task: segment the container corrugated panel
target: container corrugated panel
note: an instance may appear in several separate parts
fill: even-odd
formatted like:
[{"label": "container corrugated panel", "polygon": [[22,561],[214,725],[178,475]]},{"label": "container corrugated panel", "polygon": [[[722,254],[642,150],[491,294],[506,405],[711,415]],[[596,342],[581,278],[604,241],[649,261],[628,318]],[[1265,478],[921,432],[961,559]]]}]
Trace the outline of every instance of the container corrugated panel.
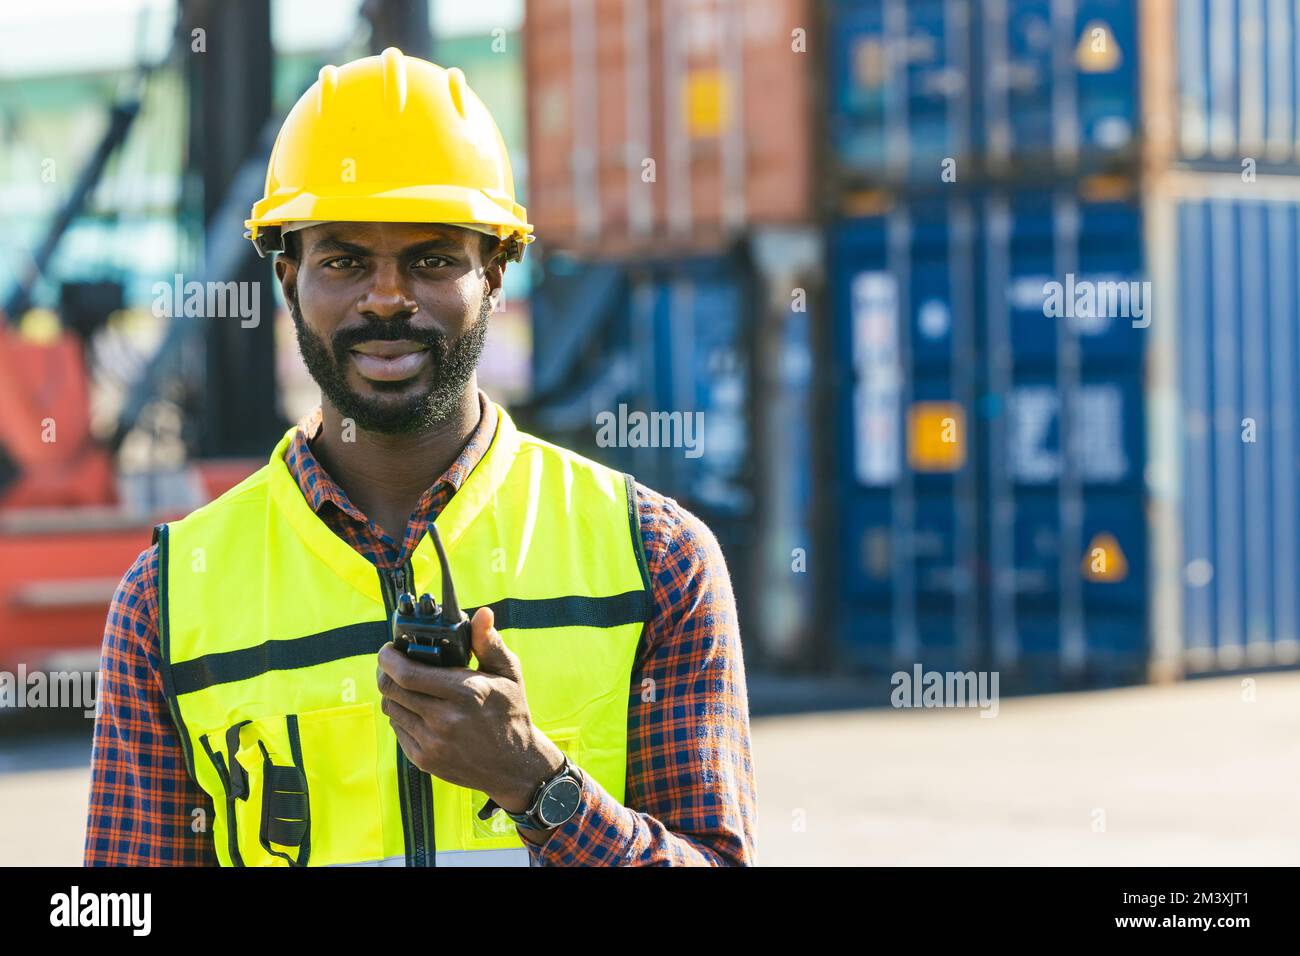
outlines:
[{"label": "container corrugated panel", "polygon": [[530,216],[539,233],[556,247],[617,256],[652,249],[658,254],[713,251],[746,225],[800,222],[811,210],[810,54],[794,49],[801,42],[807,50],[808,0],[528,0],[524,27],[530,137]]},{"label": "container corrugated panel", "polygon": [[887,173],[891,178],[939,181],[943,161],[949,157],[965,162],[971,145],[972,50],[970,7],[966,0],[889,0],[865,3],[860,0],[835,0],[831,5],[830,132],[842,171],[851,174]]},{"label": "container corrugated panel", "polygon": [[1143,679],[1148,659],[1147,530],[1145,512],[1145,408],[1142,377],[1150,303],[1142,272],[1141,223],[1138,208],[1124,203],[1088,203],[1066,192],[990,194],[985,201],[983,244],[988,470],[985,520],[990,581],[990,636],[992,665],[1023,686],[1104,685]]},{"label": "container corrugated panel", "polygon": [[970,665],[978,654],[977,566],[975,464],[969,435],[974,405],[974,211],[958,203],[900,208],[886,216],[843,222],[832,229],[833,301],[837,360],[849,365],[838,425],[843,464],[841,476],[844,617],[841,642],[847,658],[858,665],[881,670],[921,662],[927,667],[948,668]]},{"label": "container corrugated panel", "polygon": [[1290,664],[1300,661],[1300,610],[1297,583],[1300,566],[1300,528],[1297,524],[1300,465],[1300,289],[1297,285],[1297,264],[1300,260],[1300,203],[1188,198],[1177,204],[1179,313],[1181,325],[1181,417],[1185,424],[1182,466],[1182,540],[1183,626],[1187,669],[1192,672]]},{"label": "container corrugated panel", "polygon": [[1137,38],[1136,5],[1130,0],[982,0],[979,43],[982,59],[978,103],[980,138],[989,172],[996,174],[1009,167],[1050,165],[1058,168],[1087,170],[1107,166],[1125,157],[1134,158],[1140,130],[1138,83],[1140,59]]},{"label": "container corrugated panel", "polygon": [[1176,15],[1179,104],[1179,147],[1182,158],[1189,163],[1239,167],[1243,158],[1253,158],[1259,166],[1300,168],[1300,12],[1292,0],[1179,0]]}]

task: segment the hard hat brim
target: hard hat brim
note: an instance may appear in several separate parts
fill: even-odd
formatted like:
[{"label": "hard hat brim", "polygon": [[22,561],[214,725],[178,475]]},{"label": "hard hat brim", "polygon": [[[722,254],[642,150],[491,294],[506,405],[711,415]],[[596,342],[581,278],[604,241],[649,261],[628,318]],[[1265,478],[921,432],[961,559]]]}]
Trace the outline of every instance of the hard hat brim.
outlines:
[{"label": "hard hat brim", "polygon": [[525,220],[526,209],[505,196],[494,198],[486,190],[454,186],[425,185],[400,187],[377,192],[370,184],[363,193],[322,196],[300,191],[288,197],[269,197],[255,204],[245,225],[254,240],[262,228],[281,225],[287,222],[316,220],[354,222],[473,223],[496,227],[499,238],[515,235],[521,244],[532,242],[533,226]]}]

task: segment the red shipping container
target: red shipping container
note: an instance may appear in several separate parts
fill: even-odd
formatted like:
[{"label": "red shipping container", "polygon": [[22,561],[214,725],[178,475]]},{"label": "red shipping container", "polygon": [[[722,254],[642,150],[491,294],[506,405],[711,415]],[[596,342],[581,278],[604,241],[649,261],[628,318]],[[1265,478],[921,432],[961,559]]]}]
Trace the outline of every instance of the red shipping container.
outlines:
[{"label": "red shipping container", "polygon": [[746,226],[799,223],[811,218],[811,71],[817,63],[806,47],[811,35],[808,0],[527,0],[524,30],[529,136],[529,214],[540,239],[549,246],[616,256],[647,250],[669,253],[715,250]]}]

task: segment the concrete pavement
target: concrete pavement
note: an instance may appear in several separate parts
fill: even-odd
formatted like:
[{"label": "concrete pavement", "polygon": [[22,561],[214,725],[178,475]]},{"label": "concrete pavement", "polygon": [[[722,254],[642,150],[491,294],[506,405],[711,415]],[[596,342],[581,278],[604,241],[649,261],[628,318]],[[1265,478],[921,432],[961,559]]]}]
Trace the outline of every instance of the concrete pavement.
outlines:
[{"label": "concrete pavement", "polygon": [[[1002,699],[996,718],[982,718],[977,711],[877,709],[754,718],[753,737],[759,799],[759,864],[1146,865],[1300,864],[1300,673],[1288,672],[1077,694]],[[86,727],[73,732],[26,741],[0,740],[0,864],[77,865],[81,858],[90,752]]]}]

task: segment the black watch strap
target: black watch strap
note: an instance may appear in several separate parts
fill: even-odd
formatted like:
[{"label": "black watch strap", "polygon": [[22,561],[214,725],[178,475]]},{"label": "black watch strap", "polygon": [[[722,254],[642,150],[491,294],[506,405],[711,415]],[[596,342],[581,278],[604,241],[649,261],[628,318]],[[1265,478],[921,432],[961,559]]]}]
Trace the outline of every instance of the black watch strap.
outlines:
[{"label": "black watch strap", "polygon": [[581,788],[583,780],[582,774],[565,754],[563,765],[557,773],[543,781],[535,791],[529,805],[524,811],[517,813],[506,810],[490,799],[478,813],[479,819],[488,819],[498,808],[504,813],[518,826],[533,830],[546,830],[554,828],[540,819],[538,813],[542,798],[549,786],[559,779],[566,777],[573,778]]}]

